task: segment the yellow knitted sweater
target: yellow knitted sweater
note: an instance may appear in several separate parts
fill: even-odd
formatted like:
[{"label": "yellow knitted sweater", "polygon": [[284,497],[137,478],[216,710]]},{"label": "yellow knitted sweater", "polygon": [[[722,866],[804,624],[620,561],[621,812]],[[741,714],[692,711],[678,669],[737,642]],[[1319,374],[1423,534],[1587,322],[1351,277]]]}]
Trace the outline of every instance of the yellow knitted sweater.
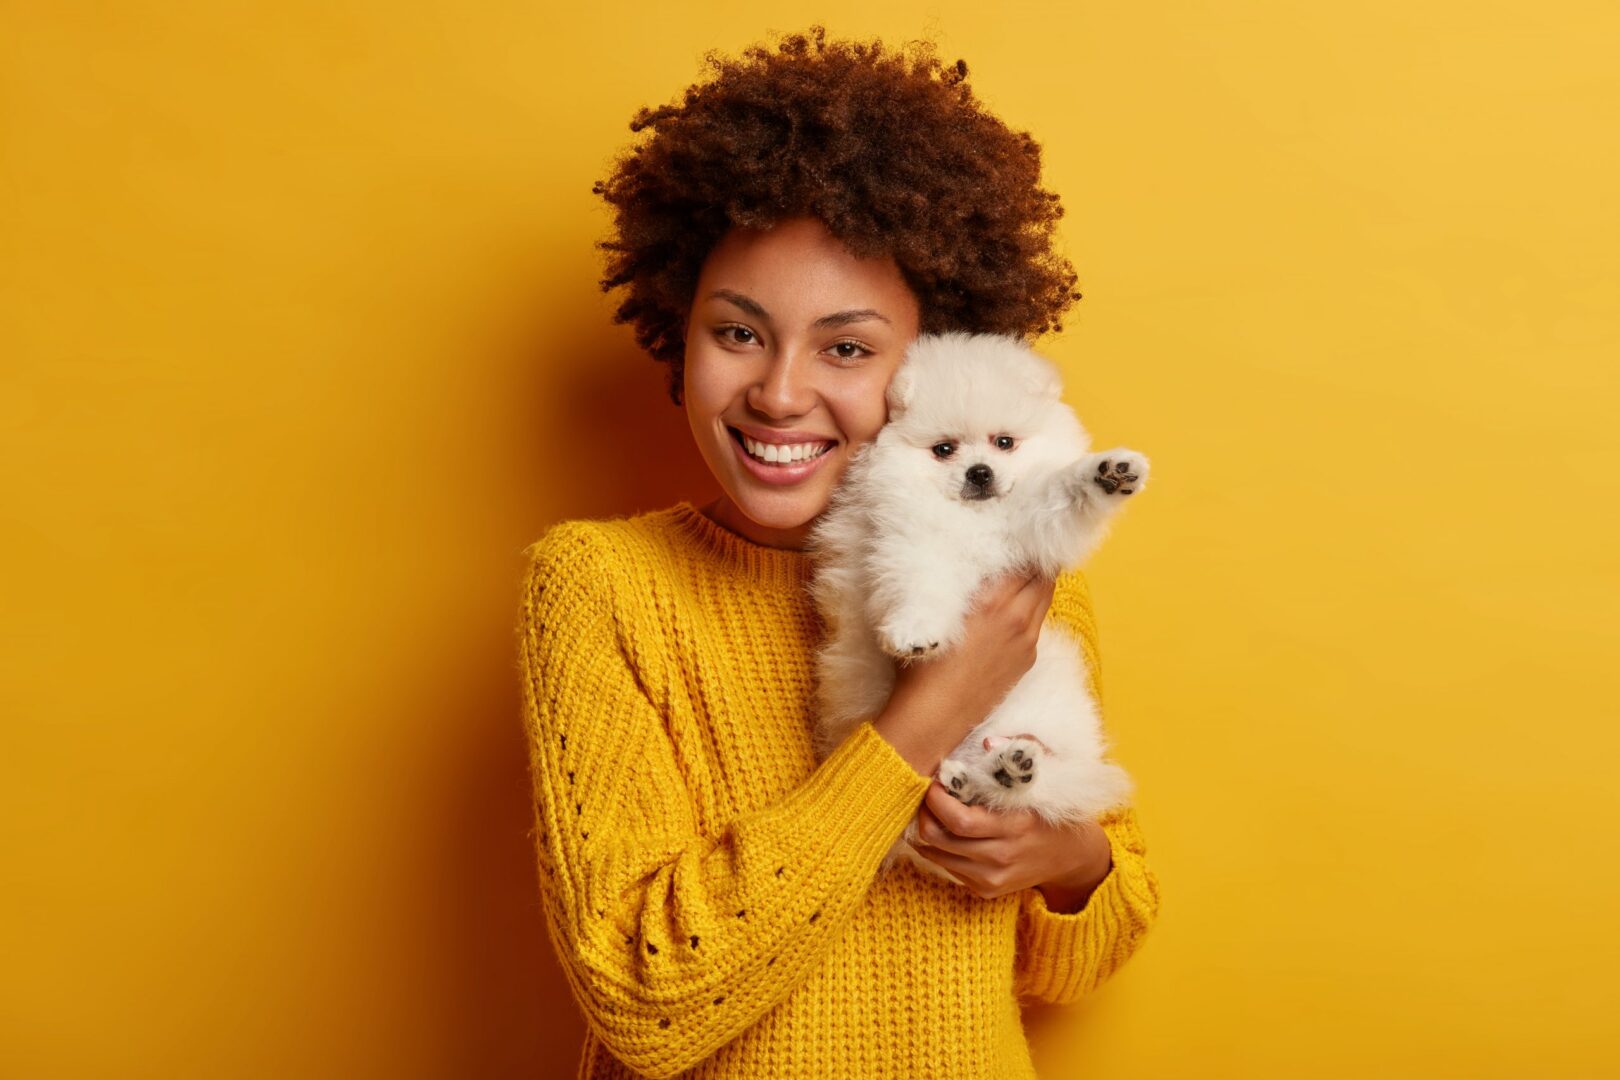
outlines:
[{"label": "yellow knitted sweater", "polygon": [[[628,519],[563,521],[529,547],[520,634],[525,719],[535,796],[535,846],[548,932],[588,1024],[579,1077],[676,1076],[796,1080],[1035,1077],[1018,1009],[1021,1002],[1069,1003],[1104,980],[1133,954],[1157,915],[1158,889],[1132,809],[1103,818],[1114,866],[1078,914],[1052,913],[1034,887],[989,901],[902,863],[878,877],[880,859],[916,811],[929,785],[867,721],[819,766],[811,744],[813,659],[820,623],[805,588],[811,565],[803,553],[754,545],[684,503]],[[1075,572],[1061,576],[1050,612],[1082,637],[1097,689],[1096,634],[1085,580]]]}]

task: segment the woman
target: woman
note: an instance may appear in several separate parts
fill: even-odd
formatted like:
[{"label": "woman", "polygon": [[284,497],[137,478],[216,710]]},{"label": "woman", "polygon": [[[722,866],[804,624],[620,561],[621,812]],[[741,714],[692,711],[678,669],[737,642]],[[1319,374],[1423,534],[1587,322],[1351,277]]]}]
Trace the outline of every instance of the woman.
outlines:
[{"label": "woman", "polygon": [[[889,703],[818,765],[812,750],[812,670],[819,625],[805,588],[811,569],[802,544],[852,454],[885,422],[884,389],[916,334],[946,328],[1034,334],[1050,329],[1075,297],[1073,271],[1049,246],[1060,206],[1039,184],[1039,148],[984,111],[965,84],[966,66],[943,67],[928,50],[827,42],[819,28],[732,60],[709,58],[715,73],[673,106],[640,113],[631,127],[653,131],[596,189],[617,211],[605,287],[628,289],[616,316],[669,371],[670,390],[723,494],[701,510],[690,503],[622,520],[561,522],[531,547],[521,635],[541,883],[552,940],[589,1026],[580,1076],[829,1077],[1034,1076],[1017,1009],[1020,1001],[1068,1002],[1103,981],[1132,954],[1157,914],[1158,892],[1131,809],[1070,830],[955,802],[930,774],[1031,664],[1042,619],[1062,618],[1085,643],[1095,684],[1097,639],[1082,576],[988,582],[961,648],[903,669]],[[964,884],[955,886],[901,865],[878,877],[880,859],[915,814],[929,855]]]}]

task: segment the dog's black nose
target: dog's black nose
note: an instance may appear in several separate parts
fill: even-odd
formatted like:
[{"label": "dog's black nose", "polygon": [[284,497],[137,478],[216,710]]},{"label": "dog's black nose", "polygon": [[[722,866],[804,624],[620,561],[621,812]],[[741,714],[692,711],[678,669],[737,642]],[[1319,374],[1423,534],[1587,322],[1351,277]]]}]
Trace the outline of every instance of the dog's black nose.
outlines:
[{"label": "dog's black nose", "polygon": [[965,475],[968,482],[979,487],[987,487],[993,479],[993,473],[990,467],[982,463],[974,465],[967,469]]}]

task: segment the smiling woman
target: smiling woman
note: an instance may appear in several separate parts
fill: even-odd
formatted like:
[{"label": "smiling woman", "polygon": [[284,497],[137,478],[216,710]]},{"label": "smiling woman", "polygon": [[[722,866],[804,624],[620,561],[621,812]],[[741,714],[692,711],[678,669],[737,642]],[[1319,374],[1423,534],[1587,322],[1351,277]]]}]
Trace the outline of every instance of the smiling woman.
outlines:
[{"label": "smiling woman", "polygon": [[[966,64],[943,65],[928,47],[827,42],[820,30],[730,60],[711,56],[712,77],[631,124],[651,131],[596,188],[616,211],[604,288],[627,290],[615,315],[670,372],[669,388],[721,493],[701,510],[691,502],[622,519],[562,521],[531,546],[520,636],[542,894],[552,939],[588,1025],[580,1076],[1035,1076],[1017,1005],[1068,1002],[1103,981],[1131,955],[1157,915],[1158,890],[1130,809],[1075,829],[954,803],[931,778],[937,765],[1030,668],[1043,620],[1058,619],[1083,643],[1096,697],[1097,640],[1084,578],[1004,578],[986,585],[959,646],[899,671],[890,700],[821,761],[813,748],[813,658],[822,633],[810,596],[806,538],[852,458],[885,424],[887,386],[919,332],[954,329],[1033,335],[1049,330],[1076,296],[1073,269],[1050,249],[1059,203],[1039,186],[1039,147],[985,111],[966,85]],[[879,875],[882,856],[915,817],[933,858],[962,885],[904,867]]]}]

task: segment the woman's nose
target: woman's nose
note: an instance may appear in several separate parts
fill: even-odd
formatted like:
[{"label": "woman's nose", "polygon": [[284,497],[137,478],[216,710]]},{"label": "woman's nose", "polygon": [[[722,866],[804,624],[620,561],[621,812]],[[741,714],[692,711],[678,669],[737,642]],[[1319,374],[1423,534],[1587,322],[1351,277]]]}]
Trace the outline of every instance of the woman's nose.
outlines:
[{"label": "woman's nose", "polygon": [[771,359],[761,377],[749,390],[749,405],[765,415],[786,416],[800,415],[809,411],[813,404],[814,390],[808,385],[804,362],[783,351]]}]

